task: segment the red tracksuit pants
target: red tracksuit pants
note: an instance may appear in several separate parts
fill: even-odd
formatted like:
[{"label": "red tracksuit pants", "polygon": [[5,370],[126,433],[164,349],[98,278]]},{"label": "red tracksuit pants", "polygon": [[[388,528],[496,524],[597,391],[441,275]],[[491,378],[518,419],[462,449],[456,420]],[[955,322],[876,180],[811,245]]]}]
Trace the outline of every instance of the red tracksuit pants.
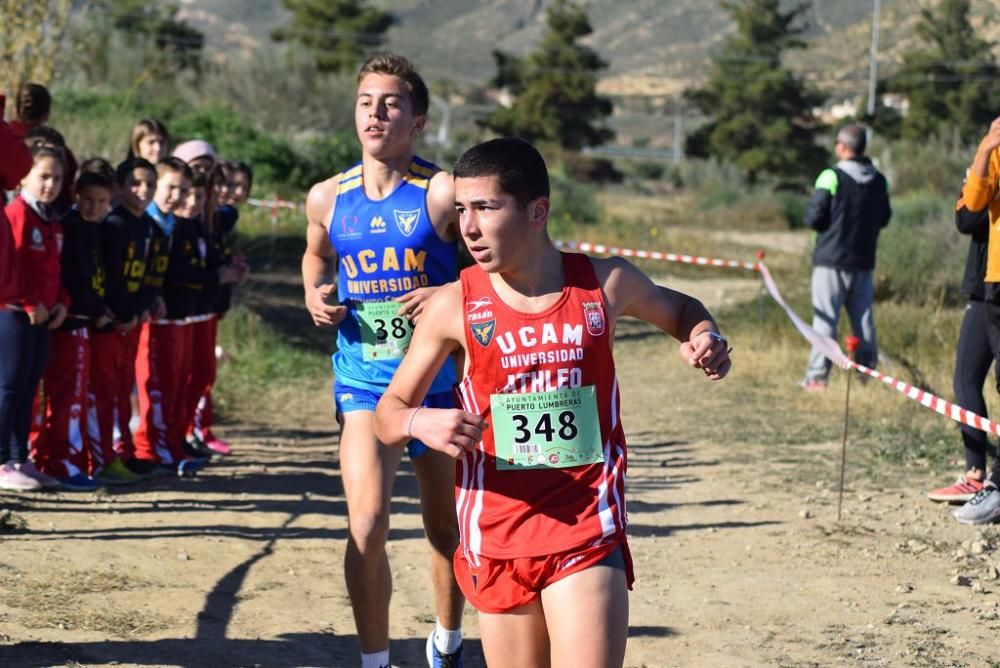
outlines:
[{"label": "red tracksuit pants", "polygon": [[170,464],[187,458],[182,448],[185,430],[183,394],[189,381],[191,366],[191,328],[189,324],[157,322],[144,324],[140,335],[136,366],[140,419],[139,426],[134,435],[135,458]]},{"label": "red tracksuit pants", "polygon": [[91,351],[89,330],[84,327],[75,330],[53,332],[50,356],[43,377],[43,397],[37,408],[38,431],[32,443],[31,455],[39,470],[57,478],[63,478],[82,473],[88,474],[100,470],[104,464],[99,449],[91,447],[92,441],[88,434],[88,386]]},{"label": "red tracksuit pants", "polygon": [[186,433],[195,435],[204,442],[212,439],[211,429],[213,413],[211,393],[216,377],[217,361],[215,352],[218,328],[218,318],[214,316],[208,320],[192,324],[192,360],[190,380],[185,397]]},{"label": "red tracksuit pants", "polygon": [[[138,327],[124,334],[117,332],[91,333],[92,362],[90,372],[94,406],[91,432],[98,439],[102,455],[106,462],[112,462],[117,456],[126,459],[133,457],[132,437],[128,425],[131,418],[131,391],[135,381],[135,360],[140,331]],[[116,441],[115,434],[117,428],[120,440]]]}]

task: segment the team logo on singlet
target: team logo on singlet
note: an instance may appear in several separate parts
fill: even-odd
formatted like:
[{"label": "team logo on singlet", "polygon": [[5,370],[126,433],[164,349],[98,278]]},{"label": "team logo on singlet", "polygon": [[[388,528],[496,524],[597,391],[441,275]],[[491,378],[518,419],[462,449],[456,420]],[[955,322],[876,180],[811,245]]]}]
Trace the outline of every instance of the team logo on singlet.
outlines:
[{"label": "team logo on singlet", "polygon": [[593,336],[601,336],[605,331],[605,319],[602,305],[598,302],[583,302],[584,317],[588,332]]},{"label": "team logo on singlet", "polygon": [[476,341],[485,348],[491,343],[494,335],[496,322],[491,308],[493,303],[489,296],[471,298],[466,302],[467,312],[467,319],[472,333]]},{"label": "team logo on singlet", "polygon": [[376,215],[371,219],[370,224],[370,234],[378,234],[385,233],[387,229],[386,223],[382,217]]},{"label": "team logo on singlet", "polygon": [[402,234],[406,236],[411,236],[415,230],[419,219],[421,210],[419,209],[404,211],[394,209],[393,211],[397,227]]},{"label": "team logo on singlet", "polygon": [[484,348],[488,347],[492,340],[495,332],[495,320],[480,322],[473,322],[469,324],[472,333],[476,341]]}]

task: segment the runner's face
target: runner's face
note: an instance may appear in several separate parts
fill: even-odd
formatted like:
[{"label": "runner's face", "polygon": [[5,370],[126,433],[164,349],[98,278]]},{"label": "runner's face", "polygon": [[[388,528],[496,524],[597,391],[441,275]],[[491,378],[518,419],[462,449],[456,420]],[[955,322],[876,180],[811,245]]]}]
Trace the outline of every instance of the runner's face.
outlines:
[{"label": "runner's face", "polygon": [[396,76],[374,73],[365,76],[358,84],[355,112],[356,130],[364,152],[378,159],[386,159],[411,153],[414,138],[424,126],[425,116],[414,116],[408,88],[402,80]]},{"label": "runner's face", "polygon": [[461,232],[472,257],[484,270],[491,273],[513,269],[519,255],[518,249],[523,248],[531,225],[529,214],[533,204],[523,208],[514,197],[501,189],[497,177],[455,178],[455,205],[458,212]]}]

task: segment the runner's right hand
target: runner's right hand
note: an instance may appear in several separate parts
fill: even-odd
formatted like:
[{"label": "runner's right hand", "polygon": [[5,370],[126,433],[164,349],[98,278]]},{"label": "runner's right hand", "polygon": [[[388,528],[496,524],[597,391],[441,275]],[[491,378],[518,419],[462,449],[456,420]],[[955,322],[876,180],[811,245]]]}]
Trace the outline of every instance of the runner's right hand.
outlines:
[{"label": "runner's right hand", "polygon": [[458,409],[446,409],[420,408],[410,423],[410,437],[420,441],[430,448],[440,451],[456,459],[462,456],[464,452],[475,448],[481,439],[486,423],[481,416]]},{"label": "runner's right hand", "polygon": [[305,304],[316,326],[336,326],[347,316],[347,307],[343,305],[333,305],[326,303],[331,296],[335,296],[335,286],[328,284],[306,289]]}]

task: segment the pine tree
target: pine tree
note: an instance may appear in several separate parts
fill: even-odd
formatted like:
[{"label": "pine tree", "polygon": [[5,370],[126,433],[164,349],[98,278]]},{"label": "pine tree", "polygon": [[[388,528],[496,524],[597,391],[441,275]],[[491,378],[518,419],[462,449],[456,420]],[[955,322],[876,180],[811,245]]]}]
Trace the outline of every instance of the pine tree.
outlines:
[{"label": "pine tree", "polygon": [[909,107],[902,123],[903,138],[922,140],[933,134],[956,130],[965,142],[974,143],[985,130],[1000,108],[1000,71],[992,55],[992,44],[976,35],[969,20],[970,0],[942,0],[935,8],[923,8],[915,31],[922,44],[904,54],[902,67],[886,81],[886,90],[907,96]]},{"label": "pine tree", "polygon": [[393,14],[365,5],[364,0],[282,0],[283,5],[293,14],[290,24],[273,32],[272,39],[278,42],[298,42],[314,55],[318,69],[324,72],[336,72],[349,71],[356,67],[365,53],[375,50],[383,44],[383,34],[395,21]]},{"label": "pine tree", "polygon": [[727,40],[719,53],[712,57],[707,81],[702,88],[685,91],[685,98],[707,117],[707,121],[687,138],[685,148],[688,155],[699,157],[712,156],[738,165],[745,171],[749,182],[754,182],[763,174],[773,175],[787,182],[800,182],[811,177],[826,161],[826,151],[815,144],[816,133],[824,128],[811,111],[824,102],[824,96],[801,80],[781,63],[784,50],[805,47],[799,36],[803,30],[795,24],[806,9],[806,4],[782,12],[779,0],[741,0],[720,3],[736,24],[737,32]]},{"label": "pine tree", "polygon": [[576,42],[592,32],[586,12],[570,0],[554,0],[546,11],[547,30],[537,51],[522,59],[499,51],[493,53],[498,69],[492,85],[506,89],[516,99],[510,108],[497,108],[482,124],[501,134],[521,137],[534,142],[552,142],[570,150],[601,144],[614,137],[612,131],[598,124],[612,112],[612,102],[596,93],[597,73],[607,65],[594,50]]}]

